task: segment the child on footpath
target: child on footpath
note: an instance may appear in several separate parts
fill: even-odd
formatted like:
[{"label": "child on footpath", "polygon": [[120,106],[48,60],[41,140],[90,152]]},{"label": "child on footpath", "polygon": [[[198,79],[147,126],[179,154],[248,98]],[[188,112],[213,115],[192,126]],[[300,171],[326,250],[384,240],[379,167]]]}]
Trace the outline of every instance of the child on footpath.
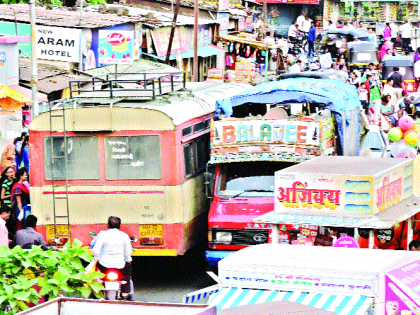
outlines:
[{"label": "child on footpath", "polygon": [[368,114],[368,91],[366,88],[366,84],[367,83],[363,82],[358,89],[358,94],[361,105],[362,105],[366,115]]}]

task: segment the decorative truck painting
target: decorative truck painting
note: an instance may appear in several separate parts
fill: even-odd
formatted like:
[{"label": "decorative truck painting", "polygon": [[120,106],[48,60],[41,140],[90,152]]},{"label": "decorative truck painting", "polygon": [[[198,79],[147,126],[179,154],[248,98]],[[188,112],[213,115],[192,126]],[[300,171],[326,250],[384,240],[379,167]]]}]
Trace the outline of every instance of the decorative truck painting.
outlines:
[{"label": "decorative truck painting", "polygon": [[288,161],[299,162],[310,159],[321,154],[332,154],[335,152],[333,139],[333,119],[326,119],[319,121],[311,121],[305,120],[291,120],[281,119],[277,120],[235,119],[226,119],[219,121],[215,121],[212,130],[212,148],[211,163],[217,163],[226,162],[259,160],[274,161]]},{"label": "decorative truck painting", "polygon": [[133,61],[133,46],[134,32],[130,31],[121,31],[113,30],[109,31],[101,30],[99,32],[99,46],[98,50],[99,54],[99,63],[104,64],[131,64]]}]

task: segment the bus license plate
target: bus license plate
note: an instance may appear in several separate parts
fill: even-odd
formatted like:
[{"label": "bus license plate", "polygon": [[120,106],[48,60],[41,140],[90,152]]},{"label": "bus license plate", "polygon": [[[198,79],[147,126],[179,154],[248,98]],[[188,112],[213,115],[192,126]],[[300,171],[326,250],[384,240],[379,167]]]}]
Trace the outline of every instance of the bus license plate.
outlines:
[{"label": "bus license plate", "polygon": [[143,225],[139,225],[139,229],[140,243],[142,245],[162,245],[163,243],[163,225],[159,224],[145,224]]},{"label": "bus license plate", "polygon": [[[55,239],[54,241],[55,236],[54,229],[54,225],[47,225],[46,227],[46,231],[47,243],[50,244],[55,243]],[[55,234],[62,235],[68,235],[69,233],[68,229],[68,225],[57,225],[57,233]]]}]

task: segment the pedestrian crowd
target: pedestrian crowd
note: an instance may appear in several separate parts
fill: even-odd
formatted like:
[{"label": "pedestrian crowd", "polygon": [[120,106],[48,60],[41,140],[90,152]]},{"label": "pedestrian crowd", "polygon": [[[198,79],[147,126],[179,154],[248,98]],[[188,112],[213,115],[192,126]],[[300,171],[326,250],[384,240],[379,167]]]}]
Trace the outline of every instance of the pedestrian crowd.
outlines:
[{"label": "pedestrian crowd", "polygon": [[[11,245],[21,245],[21,236],[17,237],[19,231],[29,229],[32,231],[36,224],[37,219],[30,215],[30,198],[29,175],[30,166],[29,165],[29,136],[26,132],[22,132],[21,136],[17,138],[11,143],[8,144],[2,153],[0,163],[1,168],[0,187],[0,245],[8,247]],[[45,240],[43,243],[33,239],[40,245],[45,245]],[[35,230],[28,234],[35,235]],[[27,240],[28,236],[22,239]]]}]

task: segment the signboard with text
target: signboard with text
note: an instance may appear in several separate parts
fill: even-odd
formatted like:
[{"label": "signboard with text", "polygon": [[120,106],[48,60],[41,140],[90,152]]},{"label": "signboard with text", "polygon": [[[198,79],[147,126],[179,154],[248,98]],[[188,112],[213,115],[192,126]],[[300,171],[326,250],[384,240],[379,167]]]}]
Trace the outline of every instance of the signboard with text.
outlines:
[{"label": "signboard with text", "polygon": [[236,62],[235,65],[235,82],[238,83],[248,83],[250,82],[252,77],[253,71],[255,71],[255,63],[243,62]]},{"label": "signboard with text", "polygon": [[216,163],[246,161],[282,161],[301,162],[309,160],[322,154],[329,155],[335,153],[332,130],[332,120],[320,122],[280,119],[276,120],[252,119],[236,119],[232,118],[215,121],[213,125],[211,136],[212,149],[210,163]]},{"label": "signboard with text", "polygon": [[313,291],[318,292],[341,292],[347,294],[362,294],[370,296],[375,290],[373,280],[360,278],[360,279],[353,278],[327,277],[316,275],[302,275],[281,273],[273,271],[258,271],[252,272],[248,270],[247,271],[225,270],[223,269],[219,271],[219,277],[224,285],[244,287],[258,287],[268,289],[292,291],[299,290],[309,292]]},{"label": "signboard with text", "polygon": [[35,34],[36,36],[36,54],[37,58],[41,59],[74,62],[80,62],[80,43],[82,31],[80,29],[42,26],[44,25],[37,25]]},{"label": "signboard with text", "polygon": [[229,27],[229,13],[227,12],[221,12],[217,13],[217,20],[220,24],[219,33],[219,35],[227,35]]},{"label": "signboard with text", "polygon": [[[328,174],[315,173],[316,164],[313,173],[304,172],[298,172],[299,166],[289,173],[286,168],[275,173],[275,212],[282,213],[303,213],[337,215],[355,216],[376,214],[396,204],[412,195],[412,172],[413,165],[411,159],[396,166],[386,169],[375,175],[370,176],[343,174],[339,172],[334,175],[333,170]],[[358,166],[349,164],[349,169]]]},{"label": "signboard with text", "polygon": [[132,64],[133,60],[133,53],[134,31],[104,30],[100,30],[99,33],[98,59],[100,64]]}]

